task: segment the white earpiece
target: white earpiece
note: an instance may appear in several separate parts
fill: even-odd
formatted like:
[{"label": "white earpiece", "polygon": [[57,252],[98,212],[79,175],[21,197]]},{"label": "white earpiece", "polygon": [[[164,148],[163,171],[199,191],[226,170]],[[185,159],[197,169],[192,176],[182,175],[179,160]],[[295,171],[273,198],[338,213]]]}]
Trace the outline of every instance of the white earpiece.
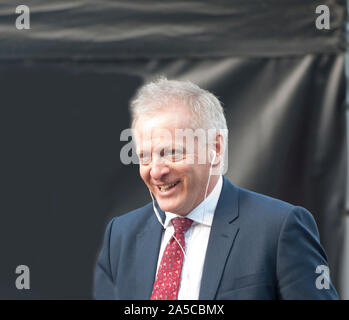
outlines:
[{"label": "white earpiece", "polygon": [[211,150],[212,154],[213,152],[213,157],[210,164],[212,166],[216,158],[216,151],[215,150]]},{"label": "white earpiece", "polygon": [[[211,178],[212,168],[213,165],[217,155],[215,150],[211,150],[212,154],[213,152],[212,158],[210,162],[209,174],[205,192],[204,199],[203,201],[205,201],[207,197],[208,188],[209,184]],[[149,188],[150,195],[152,199],[153,209],[157,218],[159,222],[165,230],[165,226],[157,209],[155,205],[155,201],[152,193],[150,189]],[[177,238],[176,238],[174,234],[172,236],[178,244],[186,260],[186,253],[184,249]],[[190,292],[191,285],[190,280],[190,275],[191,274],[187,273],[187,279],[189,283],[188,287]],[[204,207],[202,211],[204,211],[202,213],[203,217],[205,217],[206,209],[206,203],[204,203]]]}]

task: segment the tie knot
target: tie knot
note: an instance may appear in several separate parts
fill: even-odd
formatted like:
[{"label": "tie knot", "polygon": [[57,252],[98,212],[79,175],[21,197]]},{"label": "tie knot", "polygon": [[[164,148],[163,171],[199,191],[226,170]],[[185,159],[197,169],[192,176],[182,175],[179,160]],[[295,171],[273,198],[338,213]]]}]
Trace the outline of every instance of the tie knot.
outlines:
[{"label": "tie knot", "polygon": [[175,231],[175,233],[185,233],[190,227],[193,222],[194,221],[188,218],[184,218],[178,217],[177,218],[173,218],[171,221],[174,227]]}]

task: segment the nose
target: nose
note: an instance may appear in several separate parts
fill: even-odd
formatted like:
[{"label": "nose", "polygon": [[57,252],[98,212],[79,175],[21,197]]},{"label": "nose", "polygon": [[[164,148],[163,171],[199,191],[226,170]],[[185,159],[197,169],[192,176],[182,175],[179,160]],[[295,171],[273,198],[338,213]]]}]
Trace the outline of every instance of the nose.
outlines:
[{"label": "nose", "polygon": [[151,168],[150,173],[151,177],[155,180],[161,180],[162,177],[169,173],[169,167],[160,160],[156,161],[153,161],[152,165],[151,163]]}]

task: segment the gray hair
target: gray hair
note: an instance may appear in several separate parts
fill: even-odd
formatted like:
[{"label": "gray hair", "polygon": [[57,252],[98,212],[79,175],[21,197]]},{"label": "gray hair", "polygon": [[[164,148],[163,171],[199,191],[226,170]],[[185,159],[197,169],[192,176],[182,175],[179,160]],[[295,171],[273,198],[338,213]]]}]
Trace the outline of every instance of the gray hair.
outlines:
[{"label": "gray hair", "polygon": [[134,127],[136,122],[141,116],[146,115],[152,116],[158,113],[158,111],[163,110],[174,102],[181,102],[191,110],[194,129],[201,128],[208,129],[212,128],[219,129],[227,129],[227,126],[223,108],[219,100],[210,92],[201,88],[195,84],[189,81],[182,81],[170,80],[162,77],[155,81],[147,83],[138,90],[136,96],[131,100],[130,108],[132,119],[132,127]]},{"label": "gray hair", "polygon": [[220,102],[216,96],[210,92],[189,81],[185,81],[169,80],[164,77],[160,78],[144,85],[138,90],[135,96],[131,101],[130,105],[130,109],[132,120],[131,128],[135,128],[137,120],[143,116],[156,116],[158,112],[164,110],[175,103],[180,103],[186,106],[192,114],[193,129],[215,129],[222,134],[225,144],[227,140],[227,126],[223,108]]}]

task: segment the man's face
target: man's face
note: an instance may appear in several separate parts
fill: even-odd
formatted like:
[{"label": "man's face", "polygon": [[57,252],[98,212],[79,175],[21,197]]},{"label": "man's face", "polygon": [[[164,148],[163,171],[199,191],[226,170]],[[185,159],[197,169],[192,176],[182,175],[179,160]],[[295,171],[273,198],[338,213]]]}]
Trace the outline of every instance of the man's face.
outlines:
[{"label": "man's face", "polygon": [[[206,162],[202,164],[198,164],[198,141],[195,140],[193,148],[187,146],[185,140],[181,139],[177,139],[175,133],[180,129],[187,129],[191,128],[191,115],[185,107],[177,106],[175,108],[164,111],[154,117],[145,117],[138,120],[135,127],[138,138],[136,139],[137,151],[140,158],[140,175],[147,186],[153,194],[162,210],[172,212],[183,216],[187,214],[203,201],[208,180],[210,164]],[[212,176],[210,180],[209,193],[217,181],[218,177]]]}]

